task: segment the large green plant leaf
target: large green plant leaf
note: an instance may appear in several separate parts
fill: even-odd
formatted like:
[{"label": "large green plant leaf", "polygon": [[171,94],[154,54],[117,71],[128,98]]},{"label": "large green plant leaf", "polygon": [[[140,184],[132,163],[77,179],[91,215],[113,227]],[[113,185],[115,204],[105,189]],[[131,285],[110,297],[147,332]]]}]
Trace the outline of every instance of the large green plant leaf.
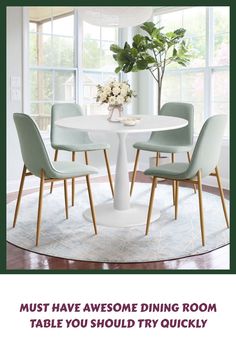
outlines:
[{"label": "large green plant leaf", "polygon": [[[149,70],[156,81],[161,93],[162,82],[166,66],[173,62],[185,67],[189,62],[191,57],[190,54],[190,49],[184,39],[186,30],[182,28],[176,29],[175,31],[163,32],[163,27],[158,27],[154,22],[146,22],[139,27],[145,32],[144,35],[137,34],[133,37],[132,44],[127,43],[126,41],[123,48],[113,43],[110,48],[113,53],[113,57],[118,65],[115,70],[116,74],[122,71],[125,73],[131,72],[136,72],[144,70]],[[161,97],[158,96],[158,112],[160,111],[161,103]]]},{"label": "large green plant leaf", "polygon": [[[122,71],[126,73],[131,71],[134,72],[148,69],[157,74],[159,70],[164,70],[166,65],[168,65],[172,62],[175,62],[182,66],[186,66],[190,60],[189,49],[184,39],[186,30],[182,28],[177,29],[174,31],[170,31],[166,33],[162,32],[164,27],[158,27],[154,22],[146,22],[139,27],[146,33],[145,35],[137,34],[133,37],[132,45],[127,42],[126,41],[123,48],[113,43],[110,47],[111,51],[114,53],[113,58],[118,63],[118,67],[115,70],[116,73]],[[157,80],[164,75],[156,75],[156,80]]]},{"label": "large green plant leaf", "polygon": [[114,53],[118,53],[123,49],[121,48],[116,44],[113,44],[110,46],[110,50],[114,52]]},{"label": "large green plant leaf", "polygon": [[137,69],[142,70],[143,70],[147,69],[148,65],[148,62],[146,60],[142,59],[140,59],[139,61],[138,59],[136,66],[137,64]]},{"label": "large green plant leaf", "polygon": [[155,29],[155,24],[152,22],[145,22],[144,24],[139,27],[151,35],[152,33]]}]

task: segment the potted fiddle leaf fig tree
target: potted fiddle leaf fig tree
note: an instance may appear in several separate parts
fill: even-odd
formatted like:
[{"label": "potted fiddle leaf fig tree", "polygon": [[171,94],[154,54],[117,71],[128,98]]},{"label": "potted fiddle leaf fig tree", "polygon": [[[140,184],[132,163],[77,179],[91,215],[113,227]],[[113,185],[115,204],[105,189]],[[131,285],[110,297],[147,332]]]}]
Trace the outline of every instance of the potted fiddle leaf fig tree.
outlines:
[{"label": "potted fiddle leaf fig tree", "polygon": [[123,70],[124,73],[148,70],[156,81],[158,89],[158,113],[160,113],[161,105],[162,84],[166,66],[174,62],[182,66],[186,66],[190,60],[190,50],[184,38],[186,30],[182,28],[177,29],[172,32],[163,33],[163,27],[158,27],[154,22],[146,22],[140,26],[144,34],[137,34],[133,37],[133,41],[131,45],[126,42],[125,43],[123,48],[115,44],[110,45],[110,50],[114,53],[113,57],[118,64],[118,66],[115,70],[116,74]]}]

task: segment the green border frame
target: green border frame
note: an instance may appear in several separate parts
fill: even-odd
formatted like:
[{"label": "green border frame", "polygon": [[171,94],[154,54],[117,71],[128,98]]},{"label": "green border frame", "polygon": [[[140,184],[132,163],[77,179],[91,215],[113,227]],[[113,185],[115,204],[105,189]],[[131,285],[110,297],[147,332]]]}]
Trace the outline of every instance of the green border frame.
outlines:
[{"label": "green border frame", "polygon": [[[216,0],[201,0],[195,1],[191,0],[187,1],[172,0],[171,3],[166,0],[145,0],[123,0],[117,1],[113,0],[112,5],[110,1],[106,0],[85,0],[77,1],[69,0],[67,2],[60,0],[42,0],[36,1],[24,0],[20,1],[14,0],[1,0],[0,7],[0,41],[1,45],[0,58],[0,111],[1,115],[0,122],[0,159],[1,163],[0,176],[0,236],[0,273],[5,274],[99,274],[186,274],[190,273],[197,274],[236,274],[236,240],[234,236],[235,230],[235,221],[233,217],[233,203],[235,199],[235,189],[231,182],[230,196],[231,200],[230,205],[231,226],[230,265],[230,270],[116,270],[91,270],[69,270],[7,270],[6,267],[6,177],[6,145],[7,141],[6,120],[6,101],[7,97],[6,92],[6,30],[6,8],[10,6],[104,6],[230,6],[230,44],[231,48],[230,57],[230,62],[234,63],[234,52],[235,37],[233,31],[234,26],[233,23],[236,5],[235,1],[231,0],[226,1]],[[235,176],[232,162],[232,155],[235,142],[231,138],[230,145],[230,181],[233,181]],[[232,103],[233,93],[232,85],[234,80],[230,79],[230,109],[232,118],[234,114],[234,107]],[[234,129],[235,123],[231,117],[230,126],[231,136]],[[230,68],[231,78],[235,69],[232,63]]]}]

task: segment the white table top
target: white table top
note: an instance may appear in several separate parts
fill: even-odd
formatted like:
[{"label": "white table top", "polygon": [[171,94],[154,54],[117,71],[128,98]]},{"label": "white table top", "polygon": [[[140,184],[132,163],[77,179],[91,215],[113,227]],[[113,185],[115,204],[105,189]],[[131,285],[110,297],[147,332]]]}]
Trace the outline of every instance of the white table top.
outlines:
[{"label": "white table top", "polygon": [[64,118],[57,121],[56,125],[61,126],[60,127],[77,129],[83,131],[99,131],[103,132],[126,133],[136,133],[140,132],[161,131],[181,128],[188,125],[188,121],[184,119],[170,116],[144,115],[130,115],[124,116],[128,118],[136,117],[140,118],[136,125],[132,126],[125,126],[119,122],[109,122],[106,115],[92,115],[90,116],[77,116]]}]

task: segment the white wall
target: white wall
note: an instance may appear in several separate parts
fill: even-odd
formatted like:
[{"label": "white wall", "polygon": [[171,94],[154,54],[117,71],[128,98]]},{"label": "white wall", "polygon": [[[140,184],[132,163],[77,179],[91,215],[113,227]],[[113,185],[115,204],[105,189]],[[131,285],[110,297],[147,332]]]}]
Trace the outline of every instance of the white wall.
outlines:
[{"label": "white wall", "polygon": [[11,85],[11,77],[19,77],[22,85],[22,70],[23,66],[22,57],[22,11],[21,7],[8,7],[7,12],[7,181],[10,182],[15,180],[19,180],[20,175],[20,171],[22,167],[22,163],[18,140],[17,137],[13,119],[13,112],[22,112],[22,96],[17,100],[11,97],[10,87]]},{"label": "white wall", "polygon": [[[8,191],[12,191],[17,190],[21,173],[23,163],[21,158],[20,149],[13,120],[13,112],[23,112],[23,96],[21,88],[21,97],[18,100],[11,97],[10,87],[11,77],[19,77],[21,81],[21,87],[23,86],[23,31],[22,27],[23,17],[23,12],[21,7],[8,7],[7,12],[7,182],[7,187]],[[152,79],[148,72],[142,72],[129,75],[128,78],[138,95],[134,102],[132,109],[134,113],[152,113],[153,101],[153,95],[151,81]],[[228,145],[226,141],[222,148],[220,166],[225,187],[229,187],[229,160]],[[109,153],[111,164],[115,166],[117,146],[117,138],[115,135],[95,134],[92,136],[98,141],[106,141],[112,145]],[[131,145],[138,140],[141,141],[148,138],[149,134],[128,135],[127,141],[128,151],[128,159],[131,169],[133,164],[135,152]],[[100,168],[102,173],[105,173],[104,164],[104,160],[102,152],[95,152],[90,154],[90,163]],[[142,152],[140,162],[140,168],[145,169],[149,164],[149,159],[153,154],[146,152]],[[27,178],[26,186],[38,185],[37,178]],[[45,139],[47,148],[51,156],[53,156],[53,152],[50,146],[49,138]],[[61,153],[61,158],[70,159],[71,155],[67,153]],[[179,159],[184,159],[187,157],[179,155]],[[83,157],[81,156],[78,158],[83,162]],[[206,179],[205,183],[209,183]]]}]

